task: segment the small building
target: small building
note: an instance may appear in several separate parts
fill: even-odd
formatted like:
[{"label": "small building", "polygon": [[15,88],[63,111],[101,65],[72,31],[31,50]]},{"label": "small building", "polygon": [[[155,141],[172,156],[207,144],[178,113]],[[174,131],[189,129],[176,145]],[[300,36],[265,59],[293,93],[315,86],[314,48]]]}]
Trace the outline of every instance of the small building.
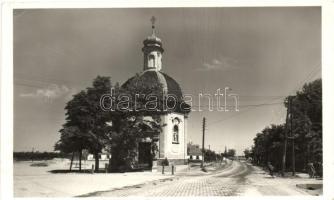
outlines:
[{"label": "small building", "polygon": [[188,143],[187,148],[187,157],[189,162],[203,161],[202,160],[202,152],[199,146],[200,145]]},{"label": "small building", "polygon": [[236,159],[239,160],[246,160],[246,157],[244,156],[236,156]]}]

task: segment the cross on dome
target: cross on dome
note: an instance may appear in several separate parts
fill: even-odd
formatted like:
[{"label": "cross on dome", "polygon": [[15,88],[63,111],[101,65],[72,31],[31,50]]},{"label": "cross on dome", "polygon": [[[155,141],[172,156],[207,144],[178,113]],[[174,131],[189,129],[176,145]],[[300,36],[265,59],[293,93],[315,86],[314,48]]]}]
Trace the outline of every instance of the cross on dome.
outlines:
[{"label": "cross on dome", "polygon": [[163,54],[164,50],[162,47],[162,43],[161,39],[156,36],[155,29],[155,25],[156,19],[153,15],[150,20],[152,24],[152,35],[149,35],[143,42],[144,46],[142,50],[144,54],[144,71],[147,70],[151,70],[160,71],[162,67],[162,52]]},{"label": "cross on dome", "polygon": [[155,35],[155,23],[156,19],[155,16],[153,16],[151,17],[152,29],[152,35]]}]

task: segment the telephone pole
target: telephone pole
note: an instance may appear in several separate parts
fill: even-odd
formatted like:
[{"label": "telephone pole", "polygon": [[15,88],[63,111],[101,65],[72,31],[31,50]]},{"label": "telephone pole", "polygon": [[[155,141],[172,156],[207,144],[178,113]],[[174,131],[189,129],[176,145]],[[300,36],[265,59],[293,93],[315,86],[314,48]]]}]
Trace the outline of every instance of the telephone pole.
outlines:
[{"label": "telephone pole", "polygon": [[31,158],[33,163],[34,159],[34,151],[35,149],[36,148],[32,147],[32,155],[31,153],[32,156]]},{"label": "telephone pole", "polygon": [[290,105],[290,101],[288,98],[288,103],[289,105],[287,109],[286,120],[285,128],[284,133],[284,143],[283,150],[282,165],[282,174],[283,178],[285,176],[286,164],[286,160],[287,144],[287,126],[288,118],[290,110],[289,111]]},{"label": "telephone pole", "polygon": [[205,138],[205,133],[206,123],[206,119],[207,118],[203,117],[203,121],[202,130],[203,133],[202,138],[202,159],[201,166],[203,169],[204,165],[204,152]]},{"label": "telephone pole", "polygon": [[[291,109],[292,102],[292,98],[290,95],[288,98],[288,107],[287,111],[285,128],[284,135],[284,144],[283,149],[282,168],[282,176],[286,175],[284,174],[286,169],[286,161],[287,145],[288,139],[291,139],[292,141],[292,175],[295,176],[295,150],[293,130],[292,115],[292,107]],[[287,131],[288,133],[288,124],[290,125],[289,132],[289,137],[287,133]]]},{"label": "telephone pole", "polygon": [[290,104],[290,136],[292,140],[292,175],[295,176],[295,151],[294,138],[295,140],[293,133],[293,123],[292,119],[293,113],[291,107],[292,101],[292,97],[291,97],[289,102],[290,102],[289,106]]}]

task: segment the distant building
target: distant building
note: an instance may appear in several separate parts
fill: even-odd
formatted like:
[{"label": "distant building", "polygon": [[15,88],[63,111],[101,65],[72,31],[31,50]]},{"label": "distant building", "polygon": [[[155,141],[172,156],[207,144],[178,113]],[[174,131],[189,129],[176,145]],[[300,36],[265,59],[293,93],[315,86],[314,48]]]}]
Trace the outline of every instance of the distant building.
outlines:
[{"label": "distant building", "polygon": [[246,160],[246,157],[244,156],[236,156],[234,157],[238,160]]},{"label": "distant building", "polygon": [[191,161],[195,162],[198,161],[202,161],[202,152],[199,146],[200,145],[189,143],[188,142],[187,149],[187,157],[188,161],[193,162]]}]

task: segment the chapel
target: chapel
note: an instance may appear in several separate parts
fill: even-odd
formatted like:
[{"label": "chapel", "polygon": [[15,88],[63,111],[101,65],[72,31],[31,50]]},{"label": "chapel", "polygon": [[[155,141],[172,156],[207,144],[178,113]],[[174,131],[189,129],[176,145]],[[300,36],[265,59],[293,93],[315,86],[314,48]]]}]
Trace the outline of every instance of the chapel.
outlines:
[{"label": "chapel", "polygon": [[[148,164],[152,167],[152,171],[158,164],[159,166],[166,157],[169,162],[175,165],[186,164],[187,160],[187,122],[188,114],[177,109],[170,110],[172,111],[161,114],[160,119],[161,117],[162,130],[155,139],[149,140],[144,140],[138,144],[138,164]],[[129,85],[138,85],[133,81],[140,82],[144,82],[144,86],[148,86],[158,83],[161,87],[161,92],[164,96],[171,95],[175,97],[178,101],[182,101],[183,97],[181,89],[178,83],[174,79],[163,72],[163,68],[168,67],[163,64],[162,60],[164,51],[161,39],[156,35],[155,24],[155,18],[152,16],[152,33],[143,42],[142,53],[143,51],[143,66],[142,71],[135,76],[127,80],[121,87],[125,88]],[[157,145],[158,151],[154,159],[150,159],[150,147],[153,142]],[[137,84],[139,85],[143,86],[142,84]]]}]

